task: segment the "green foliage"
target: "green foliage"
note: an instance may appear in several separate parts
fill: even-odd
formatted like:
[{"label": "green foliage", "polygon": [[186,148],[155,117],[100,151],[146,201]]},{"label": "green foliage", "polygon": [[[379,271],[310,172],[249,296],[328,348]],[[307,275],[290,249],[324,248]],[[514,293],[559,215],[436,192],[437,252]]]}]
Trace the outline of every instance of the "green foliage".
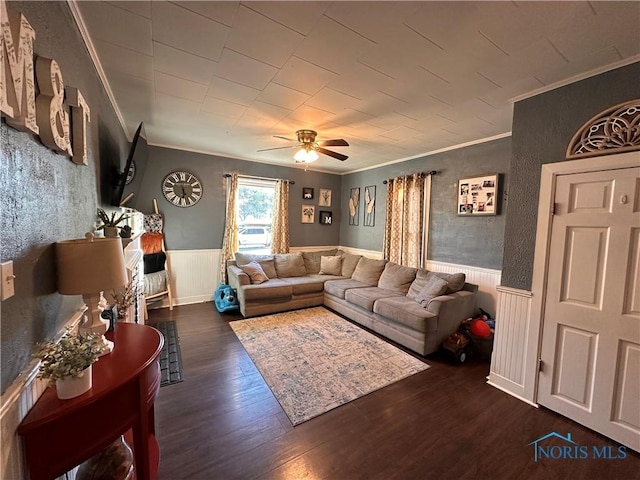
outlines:
[{"label": "green foliage", "polygon": [[245,186],[240,185],[238,189],[238,209],[239,223],[242,224],[247,218],[252,217],[255,219],[261,219],[266,218],[271,219],[273,211],[274,201],[274,189],[269,187]]},{"label": "green foliage", "polygon": [[71,376],[76,377],[86,368],[95,362],[101,354],[105,352],[107,347],[102,343],[102,335],[93,333],[72,335],[71,328],[67,330],[58,343],[49,341],[38,344],[39,349],[33,356],[41,361],[38,377],[48,379],[52,385],[58,379]]},{"label": "green foliage", "polygon": [[123,222],[129,218],[126,214],[122,213],[118,216],[118,212],[113,211],[110,216],[102,209],[100,207],[97,212],[98,217],[102,224],[96,229],[100,230],[106,227],[117,227],[119,223]]}]

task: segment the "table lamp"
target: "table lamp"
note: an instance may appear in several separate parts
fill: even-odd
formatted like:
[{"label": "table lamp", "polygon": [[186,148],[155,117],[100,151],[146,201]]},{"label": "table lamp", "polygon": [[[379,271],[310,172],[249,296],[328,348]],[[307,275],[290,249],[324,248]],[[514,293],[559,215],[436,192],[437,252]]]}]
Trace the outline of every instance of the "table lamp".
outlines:
[{"label": "table lamp", "polygon": [[108,354],[113,350],[113,342],[108,341],[104,335],[108,328],[109,321],[101,318],[102,308],[100,304],[101,292],[123,286],[128,283],[128,279],[121,240],[117,238],[95,238],[92,233],[87,233],[84,239],[69,240],[56,243],[57,274],[58,292],[65,295],[81,295],[87,307],[87,311],[84,320],[79,327],[80,331],[100,334],[108,348]]}]

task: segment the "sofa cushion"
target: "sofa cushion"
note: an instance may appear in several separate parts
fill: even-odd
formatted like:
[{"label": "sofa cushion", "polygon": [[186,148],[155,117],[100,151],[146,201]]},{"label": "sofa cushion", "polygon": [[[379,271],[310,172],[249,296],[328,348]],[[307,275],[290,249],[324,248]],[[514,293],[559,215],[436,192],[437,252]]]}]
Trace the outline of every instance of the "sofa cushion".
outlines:
[{"label": "sofa cushion", "polygon": [[340,276],[342,269],[342,256],[321,256],[321,265],[320,269],[319,274],[324,275],[333,275]]},{"label": "sofa cushion", "polygon": [[361,307],[369,311],[373,311],[373,307],[375,302],[380,299],[397,296],[407,297],[396,291],[387,290],[377,287],[366,287],[364,288],[347,289],[345,293],[345,300],[353,304]]},{"label": "sofa cushion", "polygon": [[352,277],[354,271],[358,263],[362,257],[362,255],[358,255],[347,253],[343,253],[342,256],[343,259],[342,264],[342,270],[341,275],[345,277]]},{"label": "sofa cushion", "polygon": [[436,275],[444,280],[448,282],[448,287],[446,291],[446,294],[454,293],[462,289],[465,283],[466,279],[466,275],[463,273],[455,273],[453,274],[441,272],[434,272]]},{"label": "sofa cushion", "polygon": [[268,278],[272,279],[277,277],[277,273],[275,268],[274,259],[274,255],[258,255],[236,252],[235,256],[236,260],[236,264],[239,266],[248,264],[252,261],[257,261],[261,266]]},{"label": "sofa cushion", "polygon": [[424,285],[418,294],[415,298],[416,302],[420,303],[423,308],[427,308],[430,301],[436,297],[444,294],[447,290],[448,284],[445,280],[434,274],[434,272],[429,272]]},{"label": "sofa cushion", "polygon": [[438,317],[434,313],[430,312],[417,303],[408,299],[407,297],[395,297],[393,298],[382,298],[375,302],[373,310],[376,314],[389,319],[423,333],[436,331],[438,327]]},{"label": "sofa cushion", "polygon": [[248,264],[244,265],[240,265],[239,268],[250,277],[251,284],[260,284],[265,282],[269,280],[269,277],[267,276],[259,263],[255,261],[252,261]]},{"label": "sofa cushion", "polygon": [[407,296],[413,299],[418,295],[426,283],[428,279],[434,275],[439,277],[448,282],[448,287],[446,293],[454,293],[452,289],[457,288],[457,291],[463,288],[465,281],[465,274],[463,273],[449,274],[441,272],[431,272],[425,269],[419,269],[416,274],[416,279],[412,284],[407,294]]},{"label": "sofa cushion", "polygon": [[247,301],[256,301],[287,298],[291,297],[293,289],[291,284],[287,283],[281,279],[275,278],[259,285],[247,285],[238,290],[238,295],[243,297]]},{"label": "sofa cushion", "polygon": [[353,279],[372,286],[376,286],[387,262],[386,260],[380,260],[370,259],[366,257],[362,257],[359,261],[351,277]]},{"label": "sofa cushion", "polygon": [[339,250],[336,249],[330,249],[332,250],[327,250],[312,252],[302,252],[303,259],[306,272],[306,274],[318,274],[320,270],[320,264],[322,256],[335,256]]},{"label": "sofa cushion", "polygon": [[280,254],[276,254],[274,257],[275,267],[278,278],[289,277],[297,277],[306,275],[306,272],[302,255],[299,251],[298,253]]},{"label": "sofa cushion", "polygon": [[402,266],[392,262],[387,262],[378,282],[378,287],[389,290],[398,291],[405,295],[406,295],[412,283],[415,279],[417,268]]},{"label": "sofa cushion", "polygon": [[325,293],[332,295],[339,298],[344,299],[345,297],[345,292],[349,289],[370,287],[366,284],[352,279],[343,279],[341,280],[328,280],[325,282],[324,289]]},{"label": "sofa cushion", "polygon": [[323,292],[324,286],[324,277],[317,275],[312,276],[290,277],[282,278],[282,281],[292,286],[292,295],[302,295],[312,293],[319,293]]}]

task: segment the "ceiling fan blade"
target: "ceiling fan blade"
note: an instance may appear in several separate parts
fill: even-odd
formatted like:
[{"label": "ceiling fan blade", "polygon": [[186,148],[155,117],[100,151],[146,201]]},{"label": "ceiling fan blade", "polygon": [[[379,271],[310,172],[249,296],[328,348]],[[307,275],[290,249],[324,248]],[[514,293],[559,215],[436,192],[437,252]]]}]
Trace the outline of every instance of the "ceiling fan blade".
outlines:
[{"label": "ceiling fan blade", "polygon": [[291,139],[283,136],[275,135],[272,137],[282,139],[289,141],[295,142],[296,141],[295,139]]},{"label": "ceiling fan blade", "polygon": [[326,140],[318,143],[319,146],[349,146],[349,145],[347,141],[343,139],[334,139],[330,140]]},{"label": "ceiling fan blade", "polygon": [[299,146],[297,145],[293,145],[295,146],[291,146],[277,147],[269,148],[257,150],[257,152],[260,152],[273,150],[284,149],[296,148]]},{"label": "ceiling fan blade", "polygon": [[348,156],[322,148],[323,147],[317,147],[317,152],[330,156],[337,159],[341,161],[348,159]]}]

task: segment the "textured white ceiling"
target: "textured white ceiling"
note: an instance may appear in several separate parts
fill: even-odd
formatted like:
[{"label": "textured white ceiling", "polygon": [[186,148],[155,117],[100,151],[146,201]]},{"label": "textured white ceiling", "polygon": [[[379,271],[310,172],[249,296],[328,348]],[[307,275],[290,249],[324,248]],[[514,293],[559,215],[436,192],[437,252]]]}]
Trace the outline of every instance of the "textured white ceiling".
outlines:
[{"label": "textured white ceiling", "polygon": [[358,170],[504,134],[511,131],[512,99],[611,67],[640,59],[640,2],[339,2],[76,1],[72,5],[88,35],[129,136],[142,120],[151,144],[282,165],[292,165],[294,149],[257,152],[261,149],[291,145],[273,135],[295,138],[296,129],[317,129],[319,140],[345,138],[351,146],[329,148],[350,156],[344,163],[324,155],[309,168],[339,172]]}]

